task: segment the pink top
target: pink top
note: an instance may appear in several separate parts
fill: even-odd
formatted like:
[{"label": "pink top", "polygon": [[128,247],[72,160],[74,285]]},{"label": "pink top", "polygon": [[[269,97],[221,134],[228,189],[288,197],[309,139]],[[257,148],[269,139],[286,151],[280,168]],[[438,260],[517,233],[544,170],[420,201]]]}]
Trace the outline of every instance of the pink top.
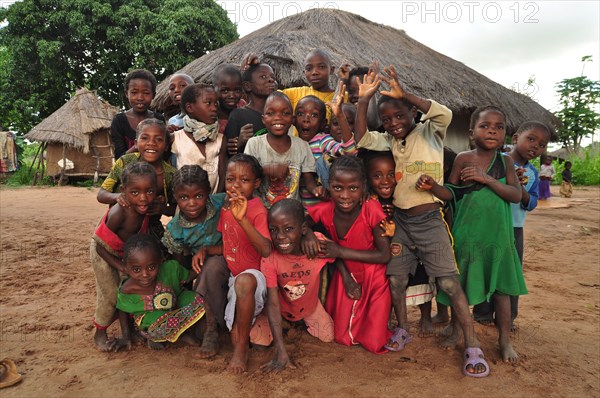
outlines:
[{"label": "pink top", "polygon": [[[122,258],[124,254],[123,250],[125,242],[123,242],[119,236],[106,225],[106,220],[110,210],[110,208],[102,219],[95,232],[94,239],[106,249],[110,251],[114,255]],[[146,215],[138,232],[138,233],[143,234],[148,233],[148,230],[150,217]]]}]

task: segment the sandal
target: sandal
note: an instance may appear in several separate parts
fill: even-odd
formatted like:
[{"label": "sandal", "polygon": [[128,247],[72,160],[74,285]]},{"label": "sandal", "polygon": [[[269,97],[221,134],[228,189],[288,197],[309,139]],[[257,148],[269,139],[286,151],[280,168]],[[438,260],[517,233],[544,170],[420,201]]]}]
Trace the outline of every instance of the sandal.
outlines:
[{"label": "sandal", "polygon": [[412,341],[412,338],[408,332],[404,329],[400,328],[396,328],[393,334],[386,345],[384,345],[384,348],[390,351],[396,352],[400,351],[404,348],[406,344]]},{"label": "sandal", "polygon": [[[481,349],[477,347],[471,347],[466,349],[464,353],[464,357],[463,372],[466,376],[479,378],[488,376],[490,372],[490,369],[488,364],[484,358],[484,355]],[[479,373],[471,373],[468,371],[468,367],[474,368],[478,364],[483,364],[486,368],[485,372]]]},{"label": "sandal", "polygon": [[21,381],[22,377],[17,371],[16,366],[12,360],[6,358],[0,362],[0,389],[11,386]]}]

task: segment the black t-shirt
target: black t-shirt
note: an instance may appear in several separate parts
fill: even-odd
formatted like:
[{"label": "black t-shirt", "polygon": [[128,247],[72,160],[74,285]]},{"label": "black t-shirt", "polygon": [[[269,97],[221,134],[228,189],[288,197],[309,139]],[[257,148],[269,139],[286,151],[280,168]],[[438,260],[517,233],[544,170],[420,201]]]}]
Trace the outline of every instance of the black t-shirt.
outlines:
[{"label": "black t-shirt", "polygon": [[[119,159],[130,148],[134,145],[137,133],[129,124],[127,116],[125,112],[122,112],[115,115],[111,124],[111,139],[114,146],[114,155],[115,159]],[[164,122],[165,120],[162,114],[156,112],[150,111],[153,115],[149,117],[158,119]]]},{"label": "black t-shirt", "polygon": [[[262,117],[261,113],[246,107],[233,109],[229,116],[227,125],[223,134],[228,138],[232,138],[239,137],[240,131],[243,126],[247,124],[253,124],[253,131],[255,136],[260,135],[266,132],[266,129],[262,121]],[[264,129],[264,132],[260,131]]]}]

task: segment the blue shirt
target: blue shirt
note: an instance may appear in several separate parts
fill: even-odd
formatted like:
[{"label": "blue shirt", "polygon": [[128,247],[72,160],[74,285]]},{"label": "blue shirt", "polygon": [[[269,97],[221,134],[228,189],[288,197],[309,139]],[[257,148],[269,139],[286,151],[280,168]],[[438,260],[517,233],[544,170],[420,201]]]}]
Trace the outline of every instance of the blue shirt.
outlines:
[{"label": "blue shirt", "polygon": [[220,211],[224,204],[226,193],[220,193],[209,196],[206,207],[207,211],[205,220],[200,223],[193,223],[186,220],[179,211],[168,224],[163,237],[162,242],[171,254],[179,253],[184,254],[189,250],[192,255],[196,253],[204,246],[212,246],[222,244],[222,237],[221,233],[217,231],[219,220]]},{"label": "blue shirt", "polygon": [[168,121],[168,125],[175,125],[182,128],[184,127],[183,119],[185,116],[185,114],[183,113],[179,113],[179,114],[172,116]]},{"label": "blue shirt", "polygon": [[513,227],[518,228],[523,228],[527,212],[534,210],[537,206],[538,200],[538,196],[539,174],[536,168],[531,163],[527,162],[522,165],[514,161],[515,168],[522,167],[525,169],[524,175],[529,178],[524,187],[528,193],[530,197],[528,205],[524,207],[521,202],[517,203],[511,203],[511,207],[513,220]]}]

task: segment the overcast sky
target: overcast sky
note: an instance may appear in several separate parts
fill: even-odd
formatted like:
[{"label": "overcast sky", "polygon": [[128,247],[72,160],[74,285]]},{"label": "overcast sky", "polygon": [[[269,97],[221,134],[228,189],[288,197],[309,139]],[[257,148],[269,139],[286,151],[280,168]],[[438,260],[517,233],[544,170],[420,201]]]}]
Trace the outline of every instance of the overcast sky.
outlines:
[{"label": "overcast sky", "polygon": [[[238,27],[238,32],[242,37],[276,20],[313,8],[335,8],[358,14],[372,21],[405,30],[408,35],[425,45],[443,54],[463,63],[502,85],[530,93],[540,104],[551,111],[558,110],[555,84],[563,79],[579,76],[582,70],[581,56],[592,55],[593,62],[586,63],[584,73],[592,79],[599,80],[600,50],[599,1],[364,1],[347,0],[325,1],[218,1]],[[536,86],[526,87],[527,81],[533,74]]]}]

